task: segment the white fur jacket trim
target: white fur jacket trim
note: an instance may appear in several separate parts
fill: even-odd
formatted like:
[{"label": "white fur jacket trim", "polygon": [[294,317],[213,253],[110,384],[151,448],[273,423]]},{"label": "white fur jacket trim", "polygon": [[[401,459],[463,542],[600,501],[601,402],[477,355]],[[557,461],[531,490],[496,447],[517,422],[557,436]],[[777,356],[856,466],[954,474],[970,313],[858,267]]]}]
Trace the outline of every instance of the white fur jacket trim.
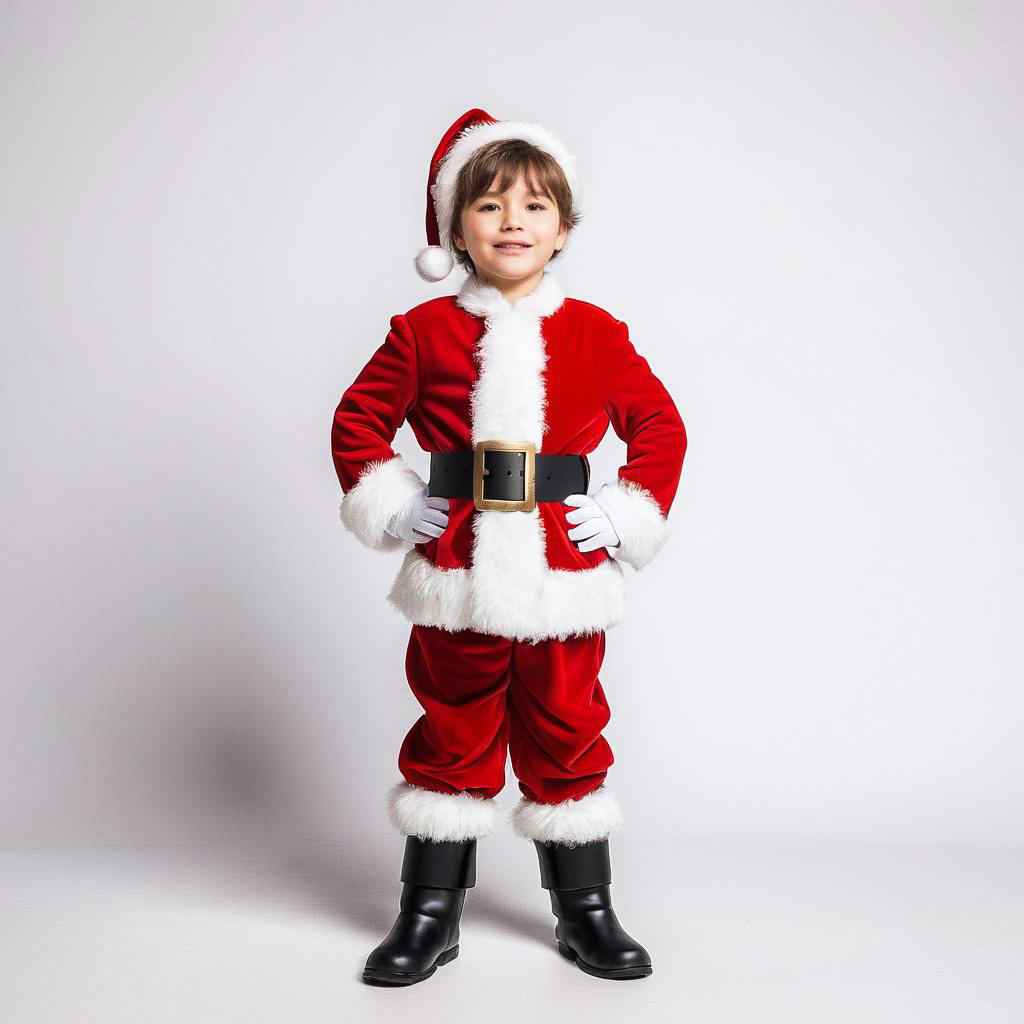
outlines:
[{"label": "white fur jacket trim", "polygon": [[620,477],[618,482],[604,484],[592,497],[606,514],[621,542],[620,547],[608,549],[612,556],[628,563],[638,570],[653,560],[669,537],[671,529],[668,519],[663,515],[660,507],[649,491],[633,481]]},{"label": "white fur jacket trim", "polygon": [[411,547],[409,543],[388,533],[385,527],[391,517],[414,493],[426,493],[427,484],[400,454],[390,459],[367,463],[354,486],[344,495],[340,507],[340,517],[344,525],[365,545],[373,550],[388,551]]}]

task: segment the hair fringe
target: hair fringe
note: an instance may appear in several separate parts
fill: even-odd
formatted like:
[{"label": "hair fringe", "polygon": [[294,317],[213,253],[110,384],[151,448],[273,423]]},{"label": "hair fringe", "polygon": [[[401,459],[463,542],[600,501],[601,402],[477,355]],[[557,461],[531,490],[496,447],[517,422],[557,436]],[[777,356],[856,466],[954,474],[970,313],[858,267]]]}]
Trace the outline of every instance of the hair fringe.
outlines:
[{"label": "hair fringe", "polygon": [[[453,237],[459,230],[462,211],[471,203],[489,190],[496,178],[500,191],[506,191],[523,174],[529,188],[549,196],[559,209],[560,223],[570,230],[576,227],[581,219],[580,213],[573,208],[572,192],[562,167],[553,156],[526,140],[517,138],[496,140],[480,147],[469,159],[460,171],[456,183],[452,232]],[[468,252],[455,247],[455,259],[467,273],[475,273],[475,267]],[[556,250],[552,255],[552,260],[560,254]]]}]

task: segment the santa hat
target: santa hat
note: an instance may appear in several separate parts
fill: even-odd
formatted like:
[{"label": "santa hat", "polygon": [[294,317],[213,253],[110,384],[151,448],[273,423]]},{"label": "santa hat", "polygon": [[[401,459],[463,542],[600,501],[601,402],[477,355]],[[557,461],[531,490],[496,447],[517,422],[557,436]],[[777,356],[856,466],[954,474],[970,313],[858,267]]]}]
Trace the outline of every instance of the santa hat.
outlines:
[{"label": "santa hat", "polygon": [[565,174],[573,200],[573,208],[576,213],[579,188],[574,157],[556,135],[540,125],[516,121],[499,121],[480,109],[472,109],[460,117],[443,136],[432,158],[427,191],[426,230],[428,245],[419,251],[415,259],[416,270],[425,281],[435,282],[446,278],[454,267],[455,251],[451,238],[456,186],[459,174],[474,153],[482,147],[497,140],[523,139],[552,156]]}]

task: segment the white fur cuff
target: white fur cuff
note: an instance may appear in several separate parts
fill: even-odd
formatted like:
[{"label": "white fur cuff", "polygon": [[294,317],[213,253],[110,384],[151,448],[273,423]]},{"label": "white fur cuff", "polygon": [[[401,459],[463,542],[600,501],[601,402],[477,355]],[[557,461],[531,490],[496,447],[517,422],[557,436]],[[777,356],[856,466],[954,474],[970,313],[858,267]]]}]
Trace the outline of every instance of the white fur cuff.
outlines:
[{"label": "white fur cuff", "polygon": [[427,486],[418,473],[409,466],[400,454],[390,459],[367,463],[354,486],[344,495],[340,507],[340,517],[344,525],[365,545],[373,550],[388,551],[410,546],[406,542],[388,533],[385,528],[392,514],[414,494],[426,492]]},{"label": "white fur cuff", "polygon": [[526,839],[547,842],[555,842],[568,846],[574,846],[604,839],[623,822],[621,812],[613,793],[601,786],[579,799],[571,799],[555,804],[538,803],[523,797],[513,811],[510,820],[516,834]]},{"label": "white fur cuff", "polygon": [[616,558],[626,562],[638,570],[647,564],[657,555],[670,534],[670,525],[652,494],[636,482],[620,477],[617,483],[606,483],[592,497],[606,514],[621,541],[621,546],[612,552]]},{"label": "white fur cuff", "polygon": [[388,795],[388,808],[392,824],[402,835],[415,835],[422,839],[440,842],[480,838],[491,834],[497,826],[496,802],[492,799],[476,797],[466,793],[452,794],[427,790],[403,781],[392,787]]}]

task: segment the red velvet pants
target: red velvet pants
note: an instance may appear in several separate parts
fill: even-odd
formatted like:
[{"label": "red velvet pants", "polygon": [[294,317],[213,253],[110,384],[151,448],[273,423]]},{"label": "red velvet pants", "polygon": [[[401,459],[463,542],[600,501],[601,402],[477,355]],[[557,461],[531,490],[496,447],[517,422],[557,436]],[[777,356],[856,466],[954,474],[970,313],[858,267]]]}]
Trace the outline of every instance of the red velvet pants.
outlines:
[{"label": "red velvet pants", "polygon": [[611,748],[601,733],[611,714],[598,676],[605,649],[605,632],[530,643],[468,630],[452,631],[413,625],[406,657],[407,681],[425,712],[406,735],[399,756],[399,769],[408,783],[433,791],[494,797],[504,786],[507,751],[524,797],[542,803],[556,803],[585,795],[601,785],[613,760]]}]

